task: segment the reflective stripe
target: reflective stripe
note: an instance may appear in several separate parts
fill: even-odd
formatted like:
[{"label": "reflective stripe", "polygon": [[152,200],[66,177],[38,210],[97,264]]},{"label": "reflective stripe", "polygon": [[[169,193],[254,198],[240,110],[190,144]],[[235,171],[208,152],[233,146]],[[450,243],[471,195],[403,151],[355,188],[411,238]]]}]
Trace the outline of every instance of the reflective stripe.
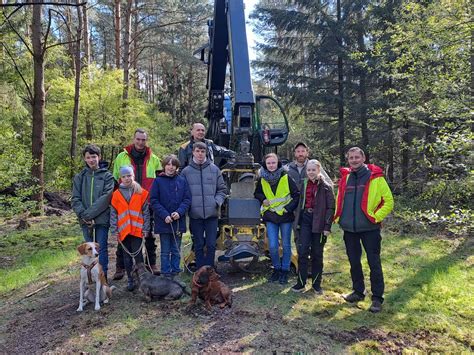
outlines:
[{"label": "reflective stripe", "polygon": [[140,217],[141,213],[133,210],[129,210],[130,214],[133,216],[135,216]]},{"label": "reflective stripe", "polygon": [[125,221],[118,229],[119,234],[123,229],[124,229],[131,224],[131,221],[129,220]]},{"label": "reflective stripe", "polygon": [[142,223],[134,222],[136,221],[131,221],[131,225],[135,227],[142,228],[143,228],[143,224]]},{"label": "reflective stripe", "polygon": [[126,216],[129,215],[129,211],[127,210],[118,215],[117,219],[120,220]]},{"label": "reflective stripe", "polygon": [[280,216],[284,214],[284,207],[290,203],[292,199],[290,192],[288,179],[288,175],[283,175],[280,179],[277,186],[276,193],[273,193],[270,184],[266,180],[262,179],[261,181],[262,187],[265,197],[269,200],[270,204],[269,206],[261,205],[261,214],[268,210],[276,213]]}]

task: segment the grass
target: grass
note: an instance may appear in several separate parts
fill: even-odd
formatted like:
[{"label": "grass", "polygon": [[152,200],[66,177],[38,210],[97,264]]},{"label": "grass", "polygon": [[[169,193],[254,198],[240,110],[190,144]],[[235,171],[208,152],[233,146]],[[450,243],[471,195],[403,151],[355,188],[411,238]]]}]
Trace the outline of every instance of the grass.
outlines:
[{"label": "grass", "polygon": [[49,217],[33,224],[32,228],[26,231],[11,231],[0,238],[0,247],[2,251],[0,258],[0,297],[14,290],[46,278],[52,273],[65,268],[77,259],[76,247],[82,240],[80,230],[70,218]]},{"label": "grass", "polygon": [[[427,236],[401,236],[383,231],[382,258],[386,287],[384,309],[380,314],[369,314],[370,296],[356,306],[345,305],[341,295],[350,291],[349,267],[340,231],[336,228],[325,248],[325,272],[330,273],[323,277],[324,296],[316,297],[313,293],[297,294],[290,291],[294,279],[285,287],[266,283],[266,275],[254,274],[232,279],[235,297],[235,305],[230,316],[219,312],[211,316],[183,312],[187,299],[169,303],[165,302],[144,303],[138,295],[120,293],[113,303],[104,308],[107,316],[94,318],[97,324],[88,336],[70,336],[66,349],[94,352],[99,350],[107,352],[160,351],[195,352],[204,349],[217,350],[225,344],[228,351],[269,351],[273,349],[285,349],[293,352],[317,350],[328,352],[378,353],[404,349],[409,352],[470,352],[474,346],[474,340],[471,328],[474,318],[472,295],[474,290],[473,243],[468,239],[449,240]],[[77,261],[76,246],[81,241],[80,230],[73,221],[57,224],[53,218],[45,225],[34,227],[26,232],[10,232],[0,240],[0,245],[11,262],[9,267],[0,266],[0,294],[5,295],[11,290],[21,288],[45,279],[49,273]],[[363,263],[367,286],[370,292],[369,273],[364,254]],[[83,313],[73,322],[88,322],[90,315]],[[206,343],[210,333],[215,337],[212,343]]]}]

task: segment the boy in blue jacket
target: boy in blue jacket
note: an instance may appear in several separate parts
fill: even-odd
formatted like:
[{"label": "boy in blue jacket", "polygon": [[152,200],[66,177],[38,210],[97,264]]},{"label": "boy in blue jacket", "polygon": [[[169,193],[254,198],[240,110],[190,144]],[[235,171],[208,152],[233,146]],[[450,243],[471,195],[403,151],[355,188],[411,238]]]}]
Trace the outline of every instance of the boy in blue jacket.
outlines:
[{"label": "boy in blue jacket", "polygon": [[186,232],[186,224],[185,215],[191,204],[191,195],[189,187],[185,178],[177,174],[178,169],[180,165],[178,158],[174,155],[168,155],[163,160],[162,164],[164,171],[155,178],[151,191],[150,202],[154,215],[155,225],[154,230],[155,234],[160,234],[161,254],[160,252],[161,264],[161,272],[164,276],[172,278],[181,272],[180,263],[180,257],[181,239],[182,233]]}]

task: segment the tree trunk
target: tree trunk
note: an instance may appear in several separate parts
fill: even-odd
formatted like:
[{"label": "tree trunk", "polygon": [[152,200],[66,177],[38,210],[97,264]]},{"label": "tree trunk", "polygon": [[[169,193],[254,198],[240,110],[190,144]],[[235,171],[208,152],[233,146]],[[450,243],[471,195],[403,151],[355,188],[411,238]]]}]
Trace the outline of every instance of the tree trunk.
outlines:
[{"label": "tree trunk", "polygon": [[89,27],[87,9],[87,5],[83,5],[82,7],[83,29],[83,35],[84,57],[86,66],[89,66],[91,62],[90,44],[90,40]]},{"label": "tree trunk", "polygon": [[33,194],[32,199],[36,201],[39,212],[43,213],[44,177],[44,154],[45,132],[44,113],[46,96],[44,86],[44,52],[41,39],[42,27],[42,5],[33,5],[32,30],[31,38],[33,50],[34,70],[34,89],[32,109],[32,156],[34,160],[32,167],[32,176],[35,181],[37,188]]},{"label": "tree trunk", "polygon": [[115,64],[117,69],[119,69],[121,65],[121,0],[114,0],[114,12],[115,18],[114,22],[115,42]]},{"label": "tree trunk", "polygon": [[406,190],[408,183],[409,159],[410,139],[409,132],[410,134],[409,129],[410,129],[408,119],[405,119],[403,123],[403,129],[404,131],[402,137],[404,144],[402,151],[402,167],[401,165],[402,184],[403,190]]},{"label": "tree trunk", "polygon": [[134,18],[133,29],[133,42],[132,57],[131,55],[132,60],[133,76],[134,85],[137,91],[140,90],[140,86],[138,72],[138,55],[139,47],[138,45],[139,41],[137,36],[139,29],[139,0],[135,0]]},{"label": "tree trunk", "polygon": [[[366,70],[363,65],[359,65],[359,77],[360,79],[359,84],[360,106],[360,118],[362,142],[362,149],[364,150],[366,158],[366,162],[368,163],[370,159],[369,152],[369,136],[367,120],[367,97],[366,78],[367,74]],[[360,53],[365,54],[366,50],[364,39],[364,32],[363,28],[359,28],[358,33],[358,44]],[[358,16],[359,23],[363,23],[362,15],[359,11]],[[361,8],[360,11],[364,11]]]},{"label": "tree trunk", "polygon": [[[75,72],[75,62],[74,58],[75,54],[75,49],[73,41],[74,41],[72,32],[70,30],[66,30],[67,36],[67,40],[68,44],[67,45],[69,56],[70,54],[71,61],[70,65],[72,72]],[[65,16],[67,23],[67,28],[70,29],[72,28],[72,17],[71,10],[69,6],[66,6],[65,11]],[[69,72],[68,72],[67,76],[70,77]]]},{"label": "tree trunk", "polygon": [[129,70],[130,68],[130,50],[131,28],[131,22],[132,8],[133,0],[127,0],[127,3],[124,15],[125,17],[125,27],[123,53],[123,94],[122,99],[123,97],[124,103],[128,98],[129,94],[130,74]]},{"label": "tree trunk", "polygon": [[103,31],[103,39],[104,43],[103,58],[103,66],[102,64],[103,70],[107,70],[107,46],[108,42],[107,37],[107,33],[104,26]]},{"label": "tree trunk", "polygon": [[[78,120],[80,100],[81,70],[81,45],[82,29],[83,23],[81,13],[81,6],[77,6],[77,17],[78,21],[77,30],[77,36],[75,46],[75,54],[74,58],[75,64],[75,85],[74,104],[72,121],[71,140],[70,154],[71,164],[71,178],[73,177],[74,171],[74,163],[76,155],[77,145],[77,140]],[[77,4],[80,2],[77,0]]]},{"label": "tree trunk", "polygon": [[[343,59],[341,54],[339,54],[337,59],[338,77],[338,124],[339,142],[339,146],[340,164],[342,167],[345,163],[345,142],[344,119],[344,103],[343,80],[344,76],[343,69]],[[341,19],[341,5],[340,0],[337,0],[337,21],[340,25]],[[337,40],[339,47],[340,51],[342,51],[342,40],[340,32],[337,36]]]}]

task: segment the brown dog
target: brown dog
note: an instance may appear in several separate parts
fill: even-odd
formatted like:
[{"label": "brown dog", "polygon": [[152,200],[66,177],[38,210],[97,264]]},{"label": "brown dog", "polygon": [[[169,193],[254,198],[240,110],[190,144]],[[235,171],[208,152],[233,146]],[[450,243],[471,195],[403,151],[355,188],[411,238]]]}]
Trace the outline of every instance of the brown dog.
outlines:
[{"label": "brown dog", "polygon": [[220,308],[227,306],[231,307],[232,303],[232,292],[228,286],[218,279],[221,277],[217,274],[212,266],[203,266],[193,275],[192,282],[192,291],[190,305],[195,305],[198,297],[204,301],[208,310],[211,310],[212,305],[219,304]]}]

